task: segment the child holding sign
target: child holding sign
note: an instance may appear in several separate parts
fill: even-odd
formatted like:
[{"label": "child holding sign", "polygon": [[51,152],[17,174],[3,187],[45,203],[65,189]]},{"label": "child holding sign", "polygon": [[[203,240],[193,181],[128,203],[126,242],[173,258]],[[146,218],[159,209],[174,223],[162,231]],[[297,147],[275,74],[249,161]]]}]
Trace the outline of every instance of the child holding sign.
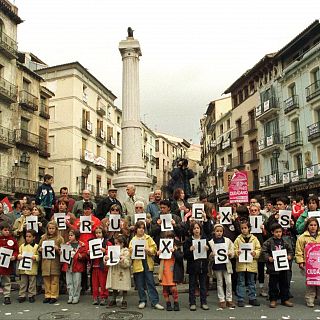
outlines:
[{"label": "child holding sign", "polygon": [[65,244],[70,245],[72,250],[69,257],[70,257],[69,263],[65,262],[62,265],[62,271],[66,273],[66,280],[69,297],[68,304],[76,304],[79,302],[81,287],[81,279],[82,273],[86,269],[87,255],[87,251],[86,246],[83,242],[79,241],[80,235],[80,230],[69,230],[69,241]]},{"label": "child holding sign", "polygon": [[[159,280],[163,287],[163,296],[166,302],[166,311],[178,311],[180,310],[179,306],[178,297],[177,283],[182,283],[184,276],[183,257],[183,253],[175,240],[175,233],[171,231],[161,232],[160,249],[157,253],[160,258],[159,276]],[[174,303],[174,308],[172,309],[170,298],[170,294],[172,295]],[[167,256],[161,258],[165,250]],[[170,245],[171,243],[171,247],[169,250]],[[162,246],[164,248],[161,250]]]},{"label": "child holding sign", "polygon": [[92,269],[92,285],[93,305],[98,305],[105,306],[107,305],[107,301],[109,294],[108,290],[106,288],[106,283],[107,279],[108,269],[104,264],[103,257],[108,251],[108,247],[112,245],[112,243],[106,239],[106,235],[104,229],[100,226],[95,229],[95,238],[101,240],[102,248],[101,247],[102,256],[97,257],[90,260]]},{"label": "child holding sign", "polygon": [[[131,262],[130,254],[129,250],[126,246],[126,237],[123,235],[118,235],[115,239],[115,246],[120,246],[120,259],[117,264],[111,265],[109,267],[108,275],[106,284],[106,288],[113,290],[112,299],[109,303],[108,307],[116,307],[116,299],[120,291],[122,291],[122,300],[121,309],[127,309],[127,303],[126,299],[127,293],[131,288],[131,274],[130,270]],[[109,255],[104,257],[105,261],[110,261]]]},{"label": "child holding sign", "polygon": [[19,246],[23,244],[25,242],[25,238],[24,238],[26,230],[26,217],[30,216],[31,215],[31,211],[29,206],[28,205],[24,205],[21,209],[22,214],[20,218],[16,219],[14,224],[13,227],[13,234],[16,238]]},{"label": "child holding sign", "polygon": [[39,243],[42,236],[45,233],[47,224],[49,222],[45,219],[45,215],[41,207],[40,206],[36,206],[32,208],[31,214],[34,216],[38,216],[38,231],[35,236],[34,242],[38,244]]},{"label": "child holding sign", "polygon": [[255,277],[257,273],[258,269],[257,265],[257,261],[260,255],[261,247],[259,241],[255,236],[250,233],[251,227],[250,223],[246,220],[241,220],[240,223],[241,234],[236,238],[234,245],[235,255],[237,258],[236,266],[237,276],[237,289],[238,307],[245,307],[244,301],[246,289],[245,283],[247,278],[248,293],[249,299],[249,304],[255,306],[260,306],[260,304],[256,298],[256,292]]},{"label": "child holding sign", "polygon": [[294,254],[293,249],[291,244],[288,240],[283,238],[283,229],[281,225],[276,223],[271,226],[271,231],[273,236],[264,242],[262,250],[262,256],[266,262],[267,268],[267,272],[269,275],[269,292],[270,308],[275,308],[277,304],[277,301],[280,297],[282,305],[289,307],[293,307],[293,303],[289,299],[289,292],[288,281],[289,271],[289,263],[288,265],[288,269],[277,271],[274,264],[279,262],[277,260],[275,263],[273,256],[273,252],[285,249],[288,256],[282,258],[285,260],[292,260]]},{"label": "child holding sign", "polygon": [[[206,291],[206,284],[208,269],[207,251],[210,250],[205,236],[202,236],[202,225],[196,221],[191,223],[190,228],[190,233],[191,235],[184,243],[183,249],[184,253],[184,257],[187,261],[187,272],[189,275],[189,299],[190,311],[196,311],[196,305],[195,290],[197,277],[199,278],[200,294],[200,298],[201,308],[204,310],[210,310],[207,304]],[[203,258],[197,258],[198,255],[203,256]],[[194,240],[198,245],[194,246]],[[204,247],[201,243],[205,243]]]},{"label": "child holding sign", "polygon": [[[58,227],[55,221],[51,221],[47,223],[46,233],[42,237],[40,242],[38,251],[42,254],[41,267],[42,273],[45,289],[45,298],[42,303],[48,303],[52,304],[56,303],[59,296],[59,287],[60,265],[60,260],[59,255],[60,251],[60,247],[64,242],[63,238],[59,235]],[[53,241],[54,246],[48,245],[49,241]]]},{"label": "child holding sign", "polygon": [[[19,303],[26,302],[26,293],[28,293],[28,298],[30,303],[35,302],[36,288],[36,278],[38,271],[38,263],[39,259],[38,250],[38,244],[35,243],[36,232],[33,230],[26,230],[25,243],[19,247],[19,254],[17,260],[21,261],[19,266],[20,282],[19,298],[18,299]],[[31,268],[26,268],[29,266]]]},{"label": "child holding sign", "polygon": [[[305,252],[305,248],[308,243],[320,243],[319,224],[317,218],[311,217],[306,221],[304,233],[298,238],[296,245],[296,250],[295,257],[296,255],[296,260],[301,270],[305,270],[306,258]],[[314,307],[314,301],[316,296],[319,295],[317,286],[306,286],[305,299],[308,307]]]},{"label": "child holding sign", "polygon": [[[144,288],[146,284],[149,298],[153,307],[158,310],[162,310],[165,308],[159,304],[159,296],[155,286],[153,275],[154,265],[154,257],[157,251],[157,247],[153,239],[149,235],[145,234],[145,222],[140,220],[136,222],[135,226],[136,234],[130,242],[129,247],[130,253],[133,260],[132,267],[133,265],[133,272],[135,279],[135,283],[138,291],[139,297],[139,302],[138,309],[144,309],[147,301],[147,297]],[[145,244],[133,245],[139,240],[144,242]]]},{"label": "child holding sign", "polygon": [[0,240],[0,262],[1,260],[0,269],[0,278],[2,279],[4,299],[4,304],[11,304],[10,296],[11,292],[11,283],[10,276],[14,271],[14,262],[18,255],[19,249],[18,244],[15,238],[10,234],[11,232],[9,223],[3,221],[0,225],[0,233],[1,231]]},{"label": "child holding sign", "polygon": [[[214,224],[213,237],[209,242],[212,251],[210,254],[210,258],[214,258],[215,262],[213,263],[212,268],[215,272],[217,280],[217,291],[219,302],[219,307],[223,308],[229,307],[234,309],[235,305],[232,299],[232,287],[231,274],[233,273],[232,269],[232,265],[229,259],[233,258],[234,254],[234,248],[233,244],[231,240],[223,236],[224,232],[224,227],[220,224]],[[223,280],[225,280],[226,286],[226,296],[224,290]],[[225,245],[225,249],[221,244]],[[218,249],[219,246],[222,249]]]}]

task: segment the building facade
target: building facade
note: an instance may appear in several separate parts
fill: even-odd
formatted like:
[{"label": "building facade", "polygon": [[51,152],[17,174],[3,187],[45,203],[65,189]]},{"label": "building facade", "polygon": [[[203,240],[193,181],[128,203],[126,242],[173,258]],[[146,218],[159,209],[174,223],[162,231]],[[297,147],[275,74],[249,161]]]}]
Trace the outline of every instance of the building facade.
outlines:
[{"label": "building facade", "polygon": [[51,159],[51,171],[54,176],[56,188],[67,186],[71,195],[78,196],[84,188],[90,190],[94,196],[98,197],[104,195],[112,184],[112,180],[116,174],[121,160],[121,111],[114,104],[116,96],[78,62],[49,67],[37,71],[45,79],[46,85],[56,96],[50,100],[49,112],[50,116],[50,128],[49,135]]}]

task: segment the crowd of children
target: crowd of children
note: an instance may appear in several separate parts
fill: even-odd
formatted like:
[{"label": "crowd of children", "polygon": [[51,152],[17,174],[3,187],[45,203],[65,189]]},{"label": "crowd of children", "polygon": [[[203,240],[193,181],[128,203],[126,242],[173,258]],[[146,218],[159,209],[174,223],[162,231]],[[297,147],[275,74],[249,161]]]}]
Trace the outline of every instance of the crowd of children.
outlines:
[{"label": "crowd of children", "polygon": [[[78,218],[68,211],[68,200],[62,199],[57,200],[57,213],[64,213],[65,227],[60,228],[54,215],[49,213],[48,207],[23,205],[21,209],[21,215],[11,226],[8,220],[0,222],[0,248],[11,249],[10,264],[0,266],[0,270],[5,304],[10,304],[11,275],[18,274],[20,287],[18,300],[20,304],[27,300],[31,303],[35,302],[38,287],[44,287],[44,303],[55,304],[59,297],[59,290],[62,283],[66,284],[69,304],[79,304],[81,292],[91,286],[92,304],[115,308],[120,291],[122,296],[121,308],[127,308],[127,293],[132,287],[132,277],[139,296],[138,309],[146,308],[148,298],[152,307],[159,310],[163,310],[154,279],[154,270],[155,264],[159,265],[159,280],[162,287],[162,294],[168,311],[180,311],[177,285],[185,281],[188,273],[189,291],[189,309],[194,312],[197,308],[196,297],[199,290],[201,308],[208,311],[207,294],[211,274],[216,275],[218,303],[220,308],[244,307],[247,293],[249,305],[260,306],[255,283],[259,282],[261,296],[269,295],[269,307],[275,308],[279,300],[283,306],[292,307],[290,285],[292,274],[292,261],[296,261],[300,269],[305,270],[306,254],[304,249],[308,243],[320,243],[319,223],[317,218],[308,216],[308,211],[316,212],[319,207],[319,199],[313,196],[309,198],[305,208],[296,204],[288,228],[284,228],[279,222],[279,210],[288,209],[289,204],[287,198],[279,198],[274,209],[262,211],[259,204],[254,198],[248,206],[231,206],[225,202],[224,207],[231,207],[230,223],[222,224],[223,217],[205,203],[200,220],[191,215],[190,205],[183,204],[183,215],[177,210],[171,211],[171,201],[162,199],[159,203],[159,215],[155,220],[147,216],[133,223],[132,218],[128,221],[117,204],[112,205],[105,218],[100,221],[94,214],[94,208],[92,202],[85,202]],[[285,270],[275,270],[273,251],[286,250],[289,267]],[[317,294],[317,287],[311,285],[306,288],[305,299],[308,307],[313,307]],[[263,215],[261,228],[261,232],[251,233],[250,216]],[[99,238],[101,255],[92,259],[90,242]],[[117,231],[110,228],[112,214],[120,214],[121,220]],[[28,227],[27,221],[29,216],[38,216],[37,231]],[[115,245],[120,248],[117,263],[112,263],[110,253]],[[227,248],[225,252],[225,259],[223,263],[217,262],[219,251],[223,246]],[[172,214],[168,230],[163,230],[163,217]],[[137,214],[144,213],[143,202],[138,200],[135,204]],[[142,243],[143,253],[141,257],[135,254],[137,243]],[[27,257],[31,260],[29,269],[21,267],[21,263]],[[82,229],[83,217],[90,223],[89,232]],[[250,247],[246,252],[250,258],[243,259],[243,243]],[[65,260],[65,245],[70,249],[70,260]],[[52,244],[53,250],[48,257],[47,246],[48,242]],[[202,256],[197,256],[199,249],[201,243]],[[162,256],[166,248],[169,256]],[[234,303],[233,294],[238,300]],[[113,292],[109,299],[109,291]],[[268,294],[263,293],[268,288]],[[173,305],[170,299],[172,295]]]}]

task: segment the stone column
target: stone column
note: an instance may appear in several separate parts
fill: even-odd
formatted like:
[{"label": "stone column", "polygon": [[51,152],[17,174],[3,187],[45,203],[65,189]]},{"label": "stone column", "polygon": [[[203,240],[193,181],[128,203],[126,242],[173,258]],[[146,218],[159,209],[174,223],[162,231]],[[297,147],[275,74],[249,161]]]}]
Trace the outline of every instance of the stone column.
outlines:
[{"label": "stone column", "polygon": [[117,177],[113,180],[113,184],[118,190],[118,199],[121,201],[125,200],[127,196],[125,189],[127,184],[134,184],[136,187],[136,195],[144,197],[147,201],[151,185],[151,179],[147,177],[146,171],[144,168],[144,163],[142,157],[142,143],[140,115],[139,78],[139,57],[142,56],[139,42],[132,37],[128,37],[119,43],[119,50],[121,54],[123,63],[122,94],[122,155],[121,168]]}]

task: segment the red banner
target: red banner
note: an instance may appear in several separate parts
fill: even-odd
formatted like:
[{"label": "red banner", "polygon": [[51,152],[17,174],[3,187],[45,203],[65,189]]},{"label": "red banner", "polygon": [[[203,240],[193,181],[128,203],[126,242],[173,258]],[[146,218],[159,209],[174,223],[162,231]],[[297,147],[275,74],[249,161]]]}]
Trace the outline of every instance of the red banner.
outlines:
[{"label": "red banner", "polygon": [[320,286],[320,243],[308,243],[305,248],[306,262],[305,266],[306,274],[306,285],[309,286]]},{"label": "red banner", "polygon": [[245,171],[238,171],[233,174],[233,175],[230,182],[228,190],[229,192],[229,197],[230,203],[248,203],[249,201],[248,188],[248,179],[247,172]]}]

